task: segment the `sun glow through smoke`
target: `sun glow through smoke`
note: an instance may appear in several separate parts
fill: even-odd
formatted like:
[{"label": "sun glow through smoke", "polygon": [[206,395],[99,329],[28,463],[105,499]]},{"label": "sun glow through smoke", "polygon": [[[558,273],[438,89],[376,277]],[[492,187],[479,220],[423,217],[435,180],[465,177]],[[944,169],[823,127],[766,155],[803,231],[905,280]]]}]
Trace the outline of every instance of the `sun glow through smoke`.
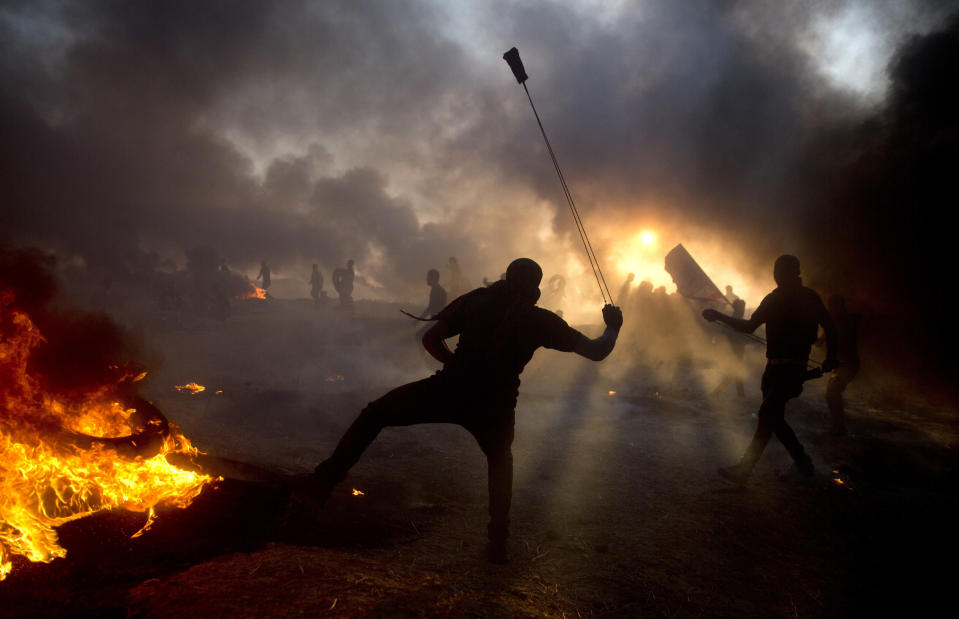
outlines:
[{"label": "sun glow through smoke", "polygon": [[644,227],[621,236],[615,237],[611,244],[611,255],[617,274],[617,281],[626,278],[630,272],[635,275],[634,285],[638,284],[643,281],[649,281],[654,287],[666,286],[668,291],[675,289],[671,278],[664,268],[664,255],[668,249],[664,250],[660,241],[660,234],[652,229]]}]

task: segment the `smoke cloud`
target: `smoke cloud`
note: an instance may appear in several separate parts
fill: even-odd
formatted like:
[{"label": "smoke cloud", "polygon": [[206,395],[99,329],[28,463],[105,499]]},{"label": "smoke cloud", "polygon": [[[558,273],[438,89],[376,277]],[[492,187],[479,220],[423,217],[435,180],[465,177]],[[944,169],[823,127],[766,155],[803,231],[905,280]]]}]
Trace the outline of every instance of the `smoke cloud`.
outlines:
[{"label": "smoke cloud", "polygon": [[[314,261],[326,272],[352,258],[369,287],[356,293],[394,298],[423,297],[423,276],[455,254],[472,282],[497,277],[511,258],[525,254],[542,262],[546,274],[565,273],[575,300],[592,303],[596,294],[528,105],[499,56],[517,44],[531,77],[528,84],[615,291],[629,270],[649,279],[662,278],[661,257],[677,241],[686,244],[722,286],[733,282],[752,308],[771,285],[771,262],[781,252],[800,255],[807,281],[826,293],[843,292],[852,306],[883,317],[908,313],[944,320],[937,267],[947,260],[943,205],[956,203],[949,167],[956,154],[956,20],[948,20],[952,3],[808,3],[771,6],[762,2],[536,3],[495,2],[464,7],[425,1],[408,3],[208,2],[12,2],[0,8],[1,241],[14,246],[36,246],[95,265],[112,265],[148,251],[183,263],[186,249],[209,246],[250,276],[265,258],[278,274],[305,279]],[[868,36],[871,63],[890,68],[869,92],[843,84],[837,53]],[[941,359],[954,340],[915,326],[901,336]],[[659,241],[644,254],[634,246],[638,231],[656,229]]]}]

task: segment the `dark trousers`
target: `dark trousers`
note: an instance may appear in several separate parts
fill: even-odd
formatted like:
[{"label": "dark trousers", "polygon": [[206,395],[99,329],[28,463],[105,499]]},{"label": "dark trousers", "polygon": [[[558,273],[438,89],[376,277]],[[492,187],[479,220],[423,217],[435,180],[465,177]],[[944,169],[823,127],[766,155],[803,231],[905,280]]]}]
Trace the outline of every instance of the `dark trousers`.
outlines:
[{"label": "dark trousers", "polygon": [[827,385],[826,394],[826,399],[831,415],[833,429],[839,430],[845,427],[845,416],[842,395],[848,385],[859,371],[859,362],[840,367],[834,372]]},{"label": "dark trousers", "polygon": [[489,521],[488,534],[491,541],[502,541],[508,537],[509,516],[512,488],[512,460],[511,447],[514,436],[514,421],[515,395],[511,394],[501,397],[469,387],[440,375],[434,376],[398,387],[367,406],[343,436],[331,457],[317,467],[317,472],[334,483],[342,480],[383,428],[393,426],[406,426],[424,423],[453,423],[462,426],[473,435],[488,460]]},{"label": "dark trousers", "polygon": [[758,412],[758,425],[751,443],[743,457],[741,465],[746,471],[751,471],[759,459],[773,434],[778,438],[801,469],[811,469],[811,462],[790,426],[786,422],[784,416],[787,401],[801,394],[803,381],[806,370],[803,365],[768,365],[763,375],[761,385],[763,396],[763,401]]}]

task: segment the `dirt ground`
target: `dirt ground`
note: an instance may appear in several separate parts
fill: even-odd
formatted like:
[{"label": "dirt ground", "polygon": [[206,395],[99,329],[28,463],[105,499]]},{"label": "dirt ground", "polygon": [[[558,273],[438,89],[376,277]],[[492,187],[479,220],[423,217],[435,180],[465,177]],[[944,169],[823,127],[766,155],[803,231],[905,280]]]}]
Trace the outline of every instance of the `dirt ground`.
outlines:
[{"label": "dirt ground", "polygon": [[[618,350],[602,364],[551,351],[540,351],[523,376],[514,449],[515,475],[509,564],[493,565],[483,559],[486,516],[486,462],[465,429],[436,425],[386,429],[323,510],[287,509],[288,483],[324,458],[365,403],[403,382],[426,376],[437,368],[415,346],[416,325],[388,306],[359,303],[355,319],[301,301],[240,303],[226,322],[163,313],[135,325],[152,353],[145,394],[208,455],[199,464],[226,477],[185,510],[166,510],[146,536],[129,538],[144,523],[142,514],[108,513],[70,523],[59,530],[69,556],[48,565],[15,561],[12,575],[0,585],[4,616],[265,617],[281,616],[412,617],[864,616],[897,612],[930,613],[948,594],[956,548],[956,412],[891,395],[869,383],[867,359],[862,384],[849,387],[850,437],[830,438],[822,381],[808,383],[803,397],[790,403],[787,416],[818,467],[814,480],[779,478],[790,459],[774,438],[746,489],[732,488],[714,470],[739,458],[755,427],[760,361],[753,358],[745,398],[737,398],[733,386],[716,398],[707,395],[720,378],[718,366],[669,367]],[[178,392],[172,386],[194,380],[208,389],[196,395]],[[594,337],[599,326],[582,328]]]}]

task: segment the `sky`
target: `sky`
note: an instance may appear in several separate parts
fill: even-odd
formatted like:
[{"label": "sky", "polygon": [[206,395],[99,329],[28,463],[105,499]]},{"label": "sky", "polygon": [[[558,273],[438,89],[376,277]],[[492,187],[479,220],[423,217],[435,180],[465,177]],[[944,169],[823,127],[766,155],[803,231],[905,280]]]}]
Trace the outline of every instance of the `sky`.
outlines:
[{"label": "sky", "polygon": [[[892,216],[903,204],[884,204],[888,217],[873,217],[870,180],[912,153],[897,136],[920,135],[904,111],[942,96],[907,84],[919,67],[952,75],[928,57],[952,58],[933,43],[955,29],[956,2],[838,1],[807,2],[622,0],[445,2],[438,0],[399,2],[234,2],[6,1],[0,3],[1,243],[40,247],[91,265],[115,266],[144,251],[182,267],[189,248],[212,247],[236,269],[255,277],[260,260],[269,260],[276,276],[306,280],[314,261],[327,273],[352,258],[364,280],[357,297],[425,299],[425,272],[456,256],[473,285],[499,276],[513,257],[532,256],[548,276],[563,273],[581,316],[599,309],[600,297],[525,95],[501,57],[516,45],[531,77],[527,83],[613,291],[630,272],[673,290],[661,260],[670,247],[682,242],[721,286],[730,283],[752,308],[772,286],[771,261],[783,252],[800,255],[807,281],[874,306],[913,292],[889,272],[905,277],[924,261],[892,264],[888,249],[901,231],[916,248],[936,217],[918,217],[902,232]],[[922,206],[935,214],[940,193]],[[909,192],[910,178],[896,186]]]}]

